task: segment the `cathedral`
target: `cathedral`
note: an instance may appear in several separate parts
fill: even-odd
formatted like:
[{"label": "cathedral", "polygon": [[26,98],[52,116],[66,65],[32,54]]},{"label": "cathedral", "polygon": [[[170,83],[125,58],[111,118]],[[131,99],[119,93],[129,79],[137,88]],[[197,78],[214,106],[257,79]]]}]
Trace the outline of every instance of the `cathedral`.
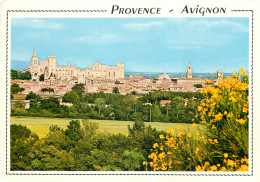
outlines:
[{"label": "cathedral", "polygon": [[44,75],[45,80],[46,79],[51,79],[70,80],[77,79],[78,82],[84,82],[85,79],[111,79],[113,80],[120,79],[124,78],[124,63],[117,62],[117,66],[105,65],[101,65],[101,63],[97,62],[94,63],[92,67],[90,66],[86,66],[86,69],[81,69],[71,65],[68,61],[67,66],[57,66],[56,63],[56,56],[48,56],[48,60],[41,60],[39,65],[39,63],[38,58],[36,54],[36,50],[34,49],[33,55],[31,59],[31,62],[29,66],[25,71],[30,71],[33,80],[39,80],[40,75]]}]

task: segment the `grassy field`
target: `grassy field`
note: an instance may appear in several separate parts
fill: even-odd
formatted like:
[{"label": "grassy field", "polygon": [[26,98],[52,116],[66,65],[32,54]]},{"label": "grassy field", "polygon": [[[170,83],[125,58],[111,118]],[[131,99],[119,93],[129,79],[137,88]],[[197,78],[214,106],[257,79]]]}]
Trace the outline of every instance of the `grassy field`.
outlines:
[{"label": "grassy field", "polygon": [[[60,127],[65,129],[69,123],[72,119],[70,118],[54,118],[32,117],[20,117],[12,116],[10,119],[11,124],[19,124],[27,126],[30,130],[38,134],[39,137],[42,138],[49,132],[49,127],[53,125],[57,125]],[[88,119],[92,122],[95,122],[99,124],[99,130],[101,131],[105,131],[116,134],[118,133],[122,133],[123,134],[128,135],[128,125],[132,125],[135,123],[132,121],[128,121],[106,120],[102,120]],[[198,128],[202,129],[202,125],[195,128],[191,127],[191,124],[177,123],[167,123],[154,122],[150,123],[145,123],[146,125],[150,125],[158,130],[161,130],[166,131],[170,128],[177,128],[178,124],[182,126],[183,127],[177,131],[181,131],[186,132],[190,130],[191,134],[195,134],[198,130]]]}]

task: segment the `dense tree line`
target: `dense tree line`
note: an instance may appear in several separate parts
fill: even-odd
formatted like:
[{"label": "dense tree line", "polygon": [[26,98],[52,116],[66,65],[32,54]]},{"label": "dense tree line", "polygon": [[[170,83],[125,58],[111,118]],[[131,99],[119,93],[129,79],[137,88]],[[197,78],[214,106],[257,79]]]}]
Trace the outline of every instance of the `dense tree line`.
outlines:
[{"label": "dense tree line", "polygon": [[[31,100],[30,104],[30,108],[26,110],[22,108],[16,107],[12,108],[11,113],[13,115],[44,116],[42,117],[57,117],[80,118],[105,119],[112,120],[128,120],[133,121],[140,120],[146,122],[169,122],[190,123],[195,122],[195,115],[197,112],[197,107],[202,97],[201,93],[191,92],[172,92],[160,91],[152,92],[144,96],[136,96],[132,94],[123,95],[118,93],[114,94],[101,92],[83,95],[84,90],[80,86],[76,86],[72,91],[68,92],[63,96],[62,101],[72,103],[73,106],[61,105],[59,100],[55,98],[39,99],[39,96],[30,93],[26,98]],[[160,105],[160,100],[170,100],[171,103],[164,105]]]},{"label": "dense tree line", "polygon": [[150,148],[154,142],[158,142],[158,135],[164,132],[159,132],[149,126],[145,126],[141,121],[136,121],[133,126],[129,126],[129,135],[127,136],[120,134],[112,134],[104,132],[97,132],[98,124],[83,119],[81,123],[77,120],[72,120],[65,130],[55,126],[50,127],[50,131],[45,138],[41,139],[35,134],[30,131],[26,126],[11,124],[11,170],[37,170],[41,171],[56,170],[75,170],[79,171],[120,170],[130,171],[137,170],[144,170],[142,163],[144,160],[148,160],[148,155],[150,151]]},{"label": "dense tree line", "polygon": [[21,72],[17,72],[17,70],[15,70],[11,69],[11,79],[27,80],[29,80],[31,79],[31,74],[29,71],[23,72],[25,73]]}]

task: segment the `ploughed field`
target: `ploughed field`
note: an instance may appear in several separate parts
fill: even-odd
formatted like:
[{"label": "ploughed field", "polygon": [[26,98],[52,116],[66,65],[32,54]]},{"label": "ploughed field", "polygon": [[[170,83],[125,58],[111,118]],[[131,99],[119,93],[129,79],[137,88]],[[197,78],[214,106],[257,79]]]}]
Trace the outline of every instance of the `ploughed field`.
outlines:
[{"label": "ploughed field", "polygon": [[[15,116],[11,116],[10,119],[10,124],[20,124],[28,127],[31,131],[36,133],[40,138],[43,138],[49,131],[49,127],[53,125],[57,125],[61,128],[65,129],[71,120],[74,120],[71,118],[51,118],[37,117]],[[99,131],[104,131],[109,132],[115,134],[121,133],[122,134],[128,135],[128,125],[133,125],[134,123],[133,121],[129,121],[107,120],[103,120],[89,119],[89,121],[98,123],[99,125]],[[199,127],[192,127],[192,124],[182,123],[175,123],[149,122],[145,122],[146,126],[150,125],[154,128],[155,127],[158,131],[163,130],[161,131],[166,131],[171,128],[173,129],[177,129],[178,125],[183,126],[178,131],[186,132],[190,132],[191,134],[195,134],[199,129],[203,129],[203,126],[199,125],[197,126]],[[77,119],[81,121],[83,119]]]}]

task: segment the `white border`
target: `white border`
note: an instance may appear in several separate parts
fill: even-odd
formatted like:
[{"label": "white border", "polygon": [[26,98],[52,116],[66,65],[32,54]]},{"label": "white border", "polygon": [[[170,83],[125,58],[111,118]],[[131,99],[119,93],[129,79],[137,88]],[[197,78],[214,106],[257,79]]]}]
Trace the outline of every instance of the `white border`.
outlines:
[{"label": "white border", "polygon": [[[217,176],[221,175],[225,176],[242,175],[252,175],[251,170],[255,166],[252,166],[251,145],[253,142],[251,136],[255,133],[251,131],[251,127],[256,125],[252,122],[254,117],[250,113],[249,132],[249,156],[250,166],[249,164],[250,172],[177,172],[155,172],[151,171],[147,172],[125,172],[127,171],[120,172],[105,172],[107,171],[100,172],[78,171],[54,171],[12,171],[8,170],[6,174],[11,175],[40,175],[38,176],[47,175],[53,175],[57,174],[64,175],[94,175],[139,175],[150,175],[189,176]],[[34,12],[14,12],[8,13],[8,25],[9,23],[8,32],[8,61],[10,58],[11,44],[10,40],[11,36],[10,34],[11,26],[11,18],[26,18],[31,17],[35,18],[46,17],[44,18],[51,17],[56,18],[60,17],[89,18],[104,18],[143,17],[147,17],[147,15],[126,15],[111,15],[109,11],[111,10],[111,6],[116,3],[104,3],[101,5],[94,5],[101,8],[91,8],[93,5],[88,4],[90,8],[86,8],[86,10],[97,9],[102,10],[106,10],[108,11],[103,13],[69,12],[58,12],[54,13]],[[187,4],[189,4],[185,2],[176,4],[169,2],[168,3],[162,2],[162,4],[152,1],[148,7],[163,5],[161,9],[172,9],[169,7],[173,7],[174,11],[172,13],[166,12],[161,15],[153,16],[148,17],[191,17],[186,15],[180,15],[180,11],[176,11],[176,9],[179,10]],[[256,69],[251,67],[252,57],[252,38],[251,29],[252,25],[251,18],[251,12],[228,12],[228,13],[217,17],[245,17],[249,17],[250,24],[249,25],[249,64],[250,70]],[[1,20],[1,35],[3,35],[4,26],[6,22],[3,21],[6,16],[5,14],[7,9],[12,10],[21,9],[7,3],[8,4],[4,9],[2,5]],[[236,10],[253,10],[254,12],[255,6],[249,6],[247,3],[243,2],[237,7],[232,7],[226,8],[230,11],[231,9]],[[147,4],[139,3],[133,4],[128,2],[126,6],[125,3],[122,3],[124,7],[147,7]],[[3,115],[1,111],[1,116],[10,115],[10,108],[8,106],[7,111],[8,112]],[[249,102],[250,111],[253,111],[251,98]],[[3,53],[3,40],[1,37],[1,53]],[[9,61],[8,66],[7,75],[9,75],[10,65],[10,61]],[[7,126],[11,125],[10,124],[10,117],[4,123],[7,122]],[[61,8],[61,6],[58,10],[68,10],[71,8]],[[7,136],[9,136],[10,130],[9,132],[10,127],[8,127]],[[255,75],[252,76],[250,71],[250,77],[255,79]],[[9,106],[9,93],[8,95],[7,104]],[[196,2],[188,5],[193,6],[192,4],[198,4],[197,0]],[[3,122],[1,118],[1,126],[3,129]],[[3,131],[1,134],[1,139],[7,137],[3,137]],[[1,67],[3,64],[2,60],[3,60],[1,55]],[[251,88],[250,90],[250,98],[252,97]],[[201,15],[195,15],[194,17],[201,17]],[[206,17],[216,17],[214,14],[214,16],[203,16]],[[4,76],[5,73],[1,72],[1,76]],[[1,103],[5,103],[1,97]],[[220,5],[224,7],[227,3],[223,4]],[[7,166],[9,169],[10,165],[8,162]],[[53,3],[54,5],[59,6],[57,3]],[[221,3],[218,3],[213,6],[217,6]],[[6,8],[7,7],[13,7],[13,9]],[[9,144],[9,138],[7,138],[7,142]],[[250,89],[252,86],[250,80]],[[9,146],[7,152],[9,155]],[[254,24],[256,24],[256,20],[254,20]],[[34,10],[39,10],[39,7]],[[1,145],[3,143],[2,139],[1,141]],[[1,154],[1,161],[3,159]],[[10,157],[8,154],[8,161]],[[203,4],[209,4],[208,2]],[[9,90],[10,86],[7,87]],[[257,121],[254,119],[255,123]],[[48,8],[45,8],[46,11]],[[3,70],[3,67],[0,68]],[[53,10],[54,8],[50,8]],[[254,152],[254,156],[256,155]],[[27,1],[31,2],[30,0]],[[29,10],[28,8],[25,9]],[[2,164],[1,167],[2,170]]]}]

